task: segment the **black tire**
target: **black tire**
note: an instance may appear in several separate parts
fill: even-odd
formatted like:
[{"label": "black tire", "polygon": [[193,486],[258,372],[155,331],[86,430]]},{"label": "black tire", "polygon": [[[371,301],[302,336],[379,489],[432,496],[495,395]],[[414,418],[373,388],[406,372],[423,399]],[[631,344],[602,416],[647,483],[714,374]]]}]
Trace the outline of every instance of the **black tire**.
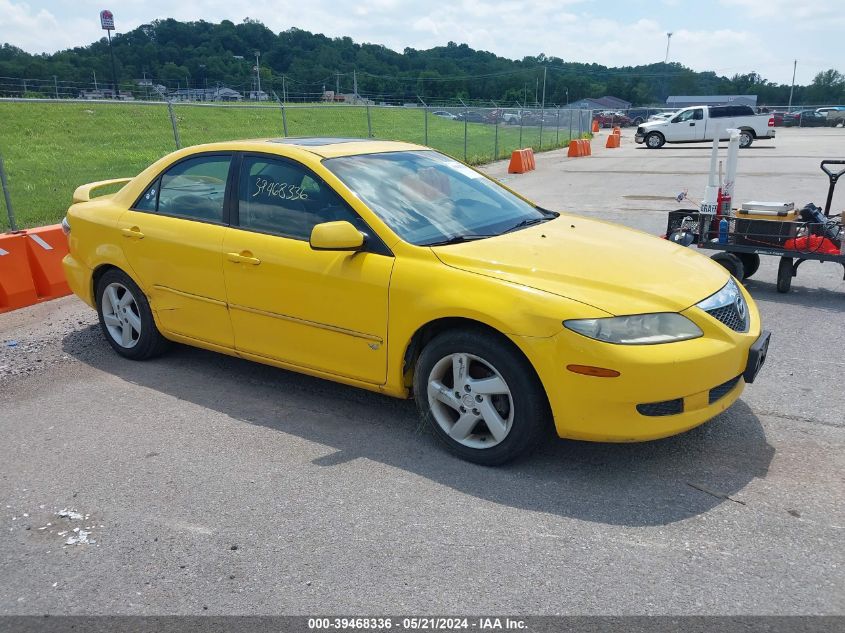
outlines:
[{"label": "black tire", "polygon": [[746,148],[750,147],[753,143],[754,139],[754,133],[748,130],[741,130],[740,135],[739,148]]},{"label": "black tire", "polygon": [[638,126],[642,124],[644,120],[640,117],[636,117],[632,122],[632,125]]},{"label": "black tire", "polygon": [[[539,441],[550,427],[551,417],[546,395],[531,365],[507,339],[484,330],[451,330],[440,334],[426,345],[416,363],[414,382],[415,399],[419,412],[434,434],[450,452],[465,460],[488,466],[500,465],[527,454]],[[498,377],[503,379],[508,395],[492,395],[472,392],[473,380]],[[482,415],[485,408],[492,410],[500,419],[506,417],[505,425],[510,424],[502,439],[495,439]],[[460,411],[453,406],[429,395],[429,380],[435,378],[441,367],[446,370],[438,381],[444,390],[440,392],[456,405],[469,406]],[[458,353],[471,356],[460,367],[465,367],[468,377],[466,385],[456,387],[452,372]],[[443,425],[455,424],[465,415],[476,420],[465,425],[467,432],[462,442],[450,436]],[[490,447],[482,447],[489,442]]]},{"label": "black tire", "polygon": [[778,268],[777,281],[776,288],[779,293],[787,293],[790,291],[792,279],[794,275],[793,261],[792,258],[786,257],[781,257]]},{"label": "black tire", "polygon": [[760,256],[755,253],[739,253],[738,256],[743,263],[744,273],[744,278],[747,279],[753,276],[759,268],[760,262]]},{"label": "black tire", "polygon": [[[135,282],[125,273],[118,269],[111,269],[104,273],[98,281],[96,291],[97,310],[102,331],[107,341],[119,355],[132,360],[145,360],[161,354],[170,346],[170,342],[161,335],[156,326],[147,298]],[[116,327],[123,331],[130,322],[140,325],[140,333],[133,327],[129,343],[125,344],[117,340]],[[123,300],[126,296],[126,292],[130,293],[129,303],[119,309],[119,313],[113,308],[111,295]],[[108,291],[110,297],[105,296]]]},{"label": "black tire", "polygon": [[734,254],[729,252],[719,252],[711,256],[711,259],[724,267],[734,277],[741,282],[745,276],[744,266],[742,260]]},{"label": "black tire", "polygon": [[658,132],[652,132],[647,134],[644,141],[645,144],[648,149],[658,149],[662,147],[665,143],[665,137]]}]

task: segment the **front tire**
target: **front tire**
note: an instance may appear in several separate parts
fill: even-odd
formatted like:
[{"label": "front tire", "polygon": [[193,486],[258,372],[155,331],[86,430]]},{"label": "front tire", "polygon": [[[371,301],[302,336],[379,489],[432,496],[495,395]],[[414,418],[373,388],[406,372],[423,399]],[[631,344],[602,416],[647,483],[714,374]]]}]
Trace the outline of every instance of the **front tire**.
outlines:
[{"label": "front tire", "polygon": [[739,144],[740,148],[747,148],[751,146],[754,140],[754,137],[753,133],[747,130],[741,130],[739,137]]},{"label": "front tire", "polygon": [[658,149],[662,147],[665,143],[665,139],[663,135],[657,132],[653,132],[648,134],[645,138],[645,144],[647,148],[652,149]]},{"label": "front tire", "polygon": [[96,290],[97,308],[101,328],[107,341],[117,353],[126,358],[134,360],[145,360],[161,354],[169,347],[169,342],[158,332],[147,298],[133,280],[122,271],[114,268],[104,273],[98,281]]},{"label": "front tire", "polygon": [[492,334],[477,330],[458,330],[441,333],[425,346],[417,361],[414,382],[415,397],[418,409],[434,434],[450,452],[467,461],[489,466],[504,464],[529,452],[539,441],[550,420],[549,408],[545,394],[531,365],[508,341]]}]

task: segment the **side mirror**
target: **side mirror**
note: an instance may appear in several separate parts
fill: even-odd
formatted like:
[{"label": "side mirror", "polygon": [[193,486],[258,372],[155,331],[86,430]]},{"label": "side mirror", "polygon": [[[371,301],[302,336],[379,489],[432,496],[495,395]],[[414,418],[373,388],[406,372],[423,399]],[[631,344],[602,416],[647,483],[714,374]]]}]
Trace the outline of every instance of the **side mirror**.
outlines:
[{"label": "side mirror", "polygon": [[312,249],[317,250],[342,251],[358,251],[364,246],[364,235],[348,221],[333,221],[318,224],[313,227],[309,242]]}]

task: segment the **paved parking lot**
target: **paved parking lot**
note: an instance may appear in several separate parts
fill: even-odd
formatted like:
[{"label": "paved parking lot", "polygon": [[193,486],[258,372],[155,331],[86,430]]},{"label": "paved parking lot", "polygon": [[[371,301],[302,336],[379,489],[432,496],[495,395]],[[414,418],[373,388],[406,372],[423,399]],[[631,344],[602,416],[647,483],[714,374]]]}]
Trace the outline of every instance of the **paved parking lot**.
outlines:
[{"label": "paved parking lot", "polygon": [[[845,284],[841,267],[806,263],[788,296],[775,292],[775,262],[766,261],[748,285],[773,336],[768,365],[738,403],[712,422],[681,436],[640,445],[602,445],[551,439],[534,458],[493,470],[458,461],[442,451],[428,433],[419,428],[413,404],[183,346],[154,361],[136,364],[117,358],[100,335],[93,312],[73,297],[0,316],[0,614],[82,613],[305,614],[325,613],[714,614],[845,614],[845,469]],[[599,217],[658,233],[683,188],[696,198],[704,188],[709,155],[707,145],[668,146],[655,152],[640,148],[627,130],[620,150],[603,150],[603,133],[591,158],[567,159],[562,151],[539,155],[535,173],[508,177],[505,164],[491,165],[487,171],[550,208]],[[821,158],[843,158],[845,130],[780,130],[776,143],[760,142],[740,154],[736,198],[824,203],[828,183],[817,167]],[[845,209],[845,193],[839,191],[834,208]]]}]

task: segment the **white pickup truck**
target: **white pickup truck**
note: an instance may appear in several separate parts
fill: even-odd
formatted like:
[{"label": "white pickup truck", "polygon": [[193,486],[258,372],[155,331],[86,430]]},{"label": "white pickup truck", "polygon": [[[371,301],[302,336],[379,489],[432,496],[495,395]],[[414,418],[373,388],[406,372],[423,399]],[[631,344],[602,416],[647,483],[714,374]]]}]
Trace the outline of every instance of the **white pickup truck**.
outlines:
[{"label": "white pickup truck", "polygon": [[719,140],[729,140],[727,129],[740,129],[740,147],[749,147],[755,139],[771,139],[775,138],[774,119],[770,114],[756,114],[751,106],[727,106],[698,106],[682,109],[669,119],[662,121],[649,121],[642,124],[636,130],[635,141],[651,149],[661,148],[665,143],[687,143],[712,141],[718,134]]}]

